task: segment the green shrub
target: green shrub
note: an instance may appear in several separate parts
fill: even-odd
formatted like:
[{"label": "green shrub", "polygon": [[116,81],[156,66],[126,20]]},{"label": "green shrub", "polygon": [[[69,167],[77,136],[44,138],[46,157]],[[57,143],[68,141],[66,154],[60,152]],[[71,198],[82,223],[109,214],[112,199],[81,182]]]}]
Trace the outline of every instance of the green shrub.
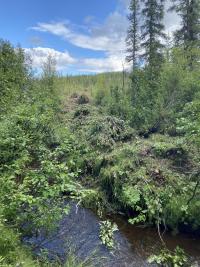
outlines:
[{"label": "green shrub", "polygon": [[118,228],[116,224],[111,222],[108,220],[104,221],[101,221],[100,224],[100,233],[99,235],[101,239],[102,243],[103,244],[109,248],[109,249],[113,249],[114,247],[114,235],[113,237],[114,232],[118,230]]},{"label": "green shrub", "polygon": [[160,254],[151,256],[148,260],[149,263],[156,263],[160,265],[158,266],[175,267],[188,266],[187,263],[188,260],[186,255],[183,249],[176,247],[176,248],[173,253],[167,249],[165,249],[161,250]]},{"label": "green shrub", "polygon": [[134,133],[132,129],[127,126],[126,125],[124,121],[110,116],[106,116],[104,117],[97,119],[99,120],[94,120],[90,126],[89,137],[91,144],[96,147],[99,148],[111,149],[115,144],[115,143],[120,141],[123,142],[130,140],[134,135]]}]

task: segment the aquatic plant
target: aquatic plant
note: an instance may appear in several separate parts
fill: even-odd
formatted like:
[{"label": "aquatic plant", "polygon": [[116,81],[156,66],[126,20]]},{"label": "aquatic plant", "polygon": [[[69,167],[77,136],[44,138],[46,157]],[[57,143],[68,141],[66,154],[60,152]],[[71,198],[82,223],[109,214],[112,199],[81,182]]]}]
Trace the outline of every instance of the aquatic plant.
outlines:
[{"label": "aquatic plant", "polygon": [[118,228],[116,224],[109,221],[110,220],[100,221],[100,231],[99,236],[103,244],[109,248],[109,249],[113,249],[114,247],[114,235],[113,237],[114,232],[118,230]]},{"label": "aquatic plant", "polygon": [[172,252],[169,250],[165,248],[166,249],[162,249],[158,255],[154,255],[150,257],[149,256],[148,262],[151,263],[156,263],[160,265],[158,266],[169,267],[179,267],[186,266],[186,264],[188,261],[188,259],[184,251],[184,250],[177,246],[174,251],[175,252]]}]

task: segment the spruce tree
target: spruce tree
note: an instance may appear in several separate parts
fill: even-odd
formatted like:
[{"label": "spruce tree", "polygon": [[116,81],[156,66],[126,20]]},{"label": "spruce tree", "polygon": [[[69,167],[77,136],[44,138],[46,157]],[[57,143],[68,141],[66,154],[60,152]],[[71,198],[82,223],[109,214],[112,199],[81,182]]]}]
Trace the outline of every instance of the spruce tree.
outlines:
[{"label": "spruce tree", "polygon": [[130,10],[130,14],[128,15],[128,19],[130,23],[129,29],[128,30],[126,42],[127,46],[127,55],[126,59],[128,62],[132,62],[133,69],[137,66],[138,62],[139,41],[139,27],[138,23],[139,11],[139,1],[137,0],[131,0],[129,10]]},{"label": "spruce tree", "polygon": [[142,10],[142,14],[144,17],[144,22],[141,28],[142,28],[142,36],[141,34],[142,43],[141,45],[144,49],[145,50],[142,56],[143,59],[152,67],[158,66],[159,67],[163,57],[162,54],[162,50],[164,47],[164,43],[163,45],[162,41],[165,37],[163,20],[164,16],[164,4],[165,0],[143,0],[141,1],[145,4]]},{"label": "spruce tree", "polygon": [[172,11],[176,11],[177,13],[181,18],[181,28],[175,32],[175,38],[176,44],[180,45],[184,45],[185,48],[190,47],[200,47],[200,1],[198,0],[172,0],[173,4],[171,8],[169,9]]}]

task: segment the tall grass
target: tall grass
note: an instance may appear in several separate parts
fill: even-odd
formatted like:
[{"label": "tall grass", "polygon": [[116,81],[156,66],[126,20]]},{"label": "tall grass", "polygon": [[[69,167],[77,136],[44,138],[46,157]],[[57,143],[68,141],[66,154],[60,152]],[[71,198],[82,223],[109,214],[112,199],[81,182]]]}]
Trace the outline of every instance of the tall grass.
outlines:
[{"label": "tall grass", "polygon": [[57,89],[58,94],[62,97],[64,97],[72,94],[75,93],[81,92],[82,93],[87,93],[89,96],[94,97],[99,90],[104,90],[109,91],[111,87],[115,87],[118,86],[125,89],[128,88],[129,84],[129,75],[128,73],[116,72],[112,72],[110,73],[106,73],[94,75],[90,75],[68,76],[61,76],[56,78],[56,82],[55,82]]}]

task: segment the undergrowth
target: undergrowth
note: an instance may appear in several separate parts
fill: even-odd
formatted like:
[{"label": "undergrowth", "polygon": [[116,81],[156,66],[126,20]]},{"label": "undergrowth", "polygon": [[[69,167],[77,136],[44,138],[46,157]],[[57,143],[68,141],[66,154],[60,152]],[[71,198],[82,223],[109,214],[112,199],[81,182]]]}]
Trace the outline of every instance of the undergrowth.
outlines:
[{"label": "undergrowth", "polygon": [[[200,126],[199,99],[199,68],[189,69],[182,50],[171,50],[172,58],[163,65],[162,70],[155,83],[149,81],[149,70],[144,68],[131,75],[131,81],[126,74],[125,85],[119,86],[121,73],[115,74],[80,77],[57,77],[53,66],[45,65],[41,79],[31,77],[31,70],[26,64],[25,56],[22,49],[15,49],[8,42],[0,41],[0,72],[1,76],[0,119],[0,226],[1,230],[0,245],[0,266],[51,266],[48,260],[42,263],[39,259],[33,260],[29,251],[21,245],[20,241],[23,234],[36,235],[40,229],[45,229],[47,234],[54,230],[61,217],[69,212],[69,207],[64,204],[66,198],[70,197],[78,202],[96,210],[100,215],[108,210],[115,212],[123,211],[131,224],[144,224],[162,226],[175,231],[186,229],[192,231],[198,230],[200,226],[199,172]],[[103,243],[111,247],[114,245],[112,238],[114,228],[108,223],[101,223],[101,234]],[[74,255],[65,266],[79,266],[78,260]],[[175,257],[165,253],[161,256],[173,261]],[[174,73],[178,75],[174,88]],[[160,260],[159,256],[153,260]],[[155,91],[151,90],[153,84]],[[64,85],[64,91],[60,90]],[[88,263],[79,264],[83,266]]]}]

